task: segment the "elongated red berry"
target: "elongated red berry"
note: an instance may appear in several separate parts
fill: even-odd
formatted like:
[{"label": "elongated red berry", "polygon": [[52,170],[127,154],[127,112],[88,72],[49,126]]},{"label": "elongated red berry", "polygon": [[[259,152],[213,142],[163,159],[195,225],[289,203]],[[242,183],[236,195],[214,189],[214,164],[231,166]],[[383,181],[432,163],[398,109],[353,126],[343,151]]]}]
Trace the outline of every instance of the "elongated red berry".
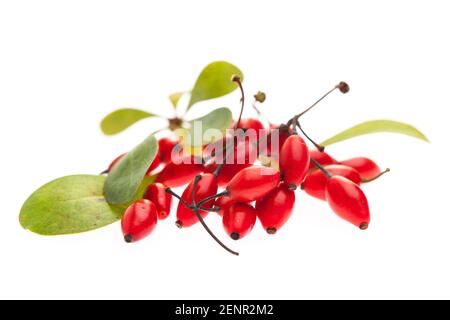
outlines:
[{"label": "elongated red berry", "polygon": [[256,202],[256,210],[258,214],[258,217],[267,233],[274,234],[287,222],[293,210],[295,202],[295,193],[286,184],[282,184],[272,191],[266,196]]},{"label": "elongated red berry", "polygon": [[263,132],[264,128],[263,124],[257,119],[251,118],[244,118],[246,119],[241,119],[239,123],[238,129],[250,130],[254,130],[255,134],[257,137],[258,138],[260,137],[260,133]]},{"label": "elongated red berry", "polygon": [[201,164],[194,163],[194,156],[187,156],[188,159],[185,160],[190,163],[183,163],[177,164],[173,162],[169,162],[164,168],[158,175],[157,181],[162,183],[168,187],[177,187],[182,186],[188,183],[197,175],[203,172],[203,165]]},{"label": "elongated red berry", "polygon": [[369,180],[374,178],[378,176],[381,172],[381,171],[379,167],[373,160],[363,157],[355,157],[357,158],[352,158],[347,160],[341,161],[340,164],[348,166],[353,168],[358,171],[360,175],[363,180]]},{"label": "elongated red berry", "polygon": [[[320,170],[316,170],[307,176],[302,184],[302,189],[308,194],[312,196],[321,200],[326,200],[326,196],[325,191],[328,180],[328,177]],[[342,176],[350,180],[359,185],[362,183],[361,179],[358,172],[354,169],[350,167],[342,165],[330,165],[323,167],[333,175]]]},{"label": "elongated red berry", "polygon": [[170,213],[171,209],[172,201],[172,195],[166,192],[166,186],[161,183],[153,183],[148,186],[143,198],[152,201],[155,205],[157,209],[158,215],[158,219],[162,220],[168,217]]},{"label": "elongated red berry", "polygon": [[155,169],[159,167],[160,163],[161,163],[159,153],[157,153],[148,170],[147,171],[146,175],[150,175]]},{"label": "elongated red berry", "polygon": [[[321,152],[317,150],[311,150],[309,151],[310,155],[310,158],[313,159],[321,165],[324,166],[338,163],[338,161],[325,152]],[[309,169],[316,169],[314,164],[310,161]]]},{"label": "elongated red berry", "polygon": [[[163,137],[165,138],[161,138],[158,142],[158,146],[159,146],[158,150],[160,157],[161,163],[167,163],[171,160],[171,156],[173,148],[177,145],[178,145],[179,141],[177,139],[173,138]],[[181,147],[180,150],[178,151],[181,151]]]},{"label": "elongated red berry", "polygon": [[124,236],[124,240],[129,243],[138,241],[144,238],[150,234],[154,229],[157,223],[157,209],[154,203],[146,199],[142,199],[134,203],[128,207],[123,216],[121,222],[122,232]]},{"label": "elongated red berry", "polygon": [[229,194],[229,197],[238,202],[250,202],[262,198],[275,188],[276,188],[280,180],[280,175],[279,171],[268,167],[258,166],[254,166],[252,167],[246,168],[236,174],[228,184],[226,188]]},{"label": "elongated red berry", "polygon": [[[201,177],[197,184],[195,192],[195,199],[197,203],[208,197],[216,194],[218,189],[217,178],[213,175],[208,173],[204,173]],[[193,210],[187,207],[180,201],[178,205],[177,212],[177,220],[176,224],[179,228],[191,226],[198,222],[198,218]],[[194,185],[194,180],[187,186],[182,195],[182,199],[189,204],[193,203],[192,202],[192,196]],[[203,204],[202,207],[207,208],[213,207],[214,203],[214,199]],[[203,218],[207,216],[208,212],[201,210],[198,211]]]},{"label": "elongated red berry", "polygon": [[326,199],[332,209],[338,216],[363,230],[368,228],[370,221],[370,213],[367,199],[365,195],[358,185],[346,178],[339,176],[333,176],[327,181],[326,192]]},{"label": "elongated red berry", "polygon": [[252,230],[255,223],[257,214],[255,209],[251,205],[244,203],[237,203],[230,206],[225,212],[222,220],[224,228],[228,235],[234,240],[238,240],[244,237]]},{"label": "elongated red berry", "polygon": [[270,130],[267,129],[265,139],[262,135],[259,144],[259,153],[263,155],[275,157],[278,163],[278,160],[281,149],[289,136],[292,134],[292,129],[284,125],[274,125],[270,124]]},{"label": "elongated red berry", "polygon": [[303,182],[309,167],[310,160],[308,148],[304,141],[300,136],[296,135],[291,135],[286,141],[283,146],[281,150],[279,162],[281,171],[283,175],[283,181],[289,188],[294,189]]},{"label": "elongated red berry", "polygon": [[215,199],[214,207],[219,209],[218,214],[221,216],[223,216],[224,212],[232,205],[236,203],[237,202],[228,196],[222,196]]}]

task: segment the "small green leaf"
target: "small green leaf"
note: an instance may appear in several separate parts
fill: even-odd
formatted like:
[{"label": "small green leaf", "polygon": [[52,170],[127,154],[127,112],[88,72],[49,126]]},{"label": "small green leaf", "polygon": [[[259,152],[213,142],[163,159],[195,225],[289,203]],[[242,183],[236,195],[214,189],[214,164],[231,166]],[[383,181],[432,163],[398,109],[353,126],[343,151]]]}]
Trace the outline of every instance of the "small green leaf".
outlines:
[{"label": "small green leaf", "polygon": [[215,141],[220,138],[219,136],[224,134],[227,129],[230,128],[232,121],[232,112],[227,108],[220,108],[215,110],[214,110],[202,117],[189,121],[190,128],[177,129],[176,133],[180,136],[184,143],[182,144],[193,147],[198,147]]},{"label": "small green leaf", "polygon": [[104,134],[109,135],[113,135],[121,132],[140,120],[151,117],[159,117],[157,115],[140,110],[131,108],[123,108],[112,112],[103,119],[100,126]]},{"label": "small green leaf", "polygon": [[234,75],[239,75],[243,81],[243,73],[236,66],[224,61],[218,61],[212,63],[205,67],[199,76],[191,92],[191,97],[188,105],[188,109],[194,104],[201,101],[223,96],[233,91],[237,88],[236,84],[232,82],[231,77]]},{"label": "small green leaf", "polygon": [[22,226],[27,229],[33,232],[44,235],[55,235],[79,233],[99,228],[112,223],[120,219],[127,206],[116,206],[108,204],[103,195],[103,188],[105,180],[105,176],[81,175],[75,175],[57,179],[43,186],[33,193],[26,201],[21,210],[19,219]]},{"label": "small green leaf", "polygon": [[390,120],[374,120],[370,121],[364,122],[345,130],[321,143],[321,145],[326,146],[342,141],[362,135],[375,133],[382,132],[388,132],[402,134],[406,135],[423,140],[428,142],[429,141],[424,134],[414,127],[408,124]]},{"label": "small green leaf", "polygon": [[158,150],[158,144],[156,138],[152,135],[151,135],[127,154],[116,164],[108,175],[105,183],[104,192],[106,200],[111,204],[122,204],[130,202],[137,192],[141,183],[144,179],[146,172],[153,161]]},{"label": "small green leaf", "polygon": [[184,92],[176,92],[169,95],[169,98],[172,104],[173,108],[175,108],[176,110],[179,101],[181,97],[186,93]]}]

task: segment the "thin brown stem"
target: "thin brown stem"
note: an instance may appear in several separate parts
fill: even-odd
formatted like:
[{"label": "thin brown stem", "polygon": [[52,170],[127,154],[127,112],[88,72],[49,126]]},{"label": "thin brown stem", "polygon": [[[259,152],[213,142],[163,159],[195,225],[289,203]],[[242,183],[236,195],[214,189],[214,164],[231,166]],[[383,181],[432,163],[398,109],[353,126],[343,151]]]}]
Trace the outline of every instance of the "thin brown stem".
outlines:
[{"label": "thin brown stem", "polygon": [[312,158],[310,158],[310,160],[314,165],[314,166],[322,171],[327,177],[327,178],[331,178],[333,175],[327,170],[319,163],[314,159]]},{"label": "thin brown stem", "polygon": [[372,182],[376,180],[385,174],[391,171],[389,170],[391,169],[387,168],[382,172],[380,173],[376,176],[372,178],[368,179],[362,179],[362,183],[367,183]]}]

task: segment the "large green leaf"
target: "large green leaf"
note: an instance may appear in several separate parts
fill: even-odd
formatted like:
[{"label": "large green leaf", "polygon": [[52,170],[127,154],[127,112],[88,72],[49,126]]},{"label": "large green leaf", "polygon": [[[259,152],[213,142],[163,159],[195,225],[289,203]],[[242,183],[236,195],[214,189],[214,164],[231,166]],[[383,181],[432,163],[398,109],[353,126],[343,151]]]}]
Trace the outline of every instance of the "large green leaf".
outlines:
[{"label": "large green leaf", "polygon": [[105,176],[81,175],[74,175],[57,179],[43,186],[36,191],[27,199],[22,208],[20,214],[20,222],[23,227],[33,232],[44,235],[54,235],[78,233],[87,231],[102,227],[112,223],[120,219],[126,207],[124,206],[115,206],[107,203],[103,195],[103,188],[105,180]]},{"label": "large green leaf", "polygon": [[408,124],[390,120],[374,120],[370,121],[364,122],[345,130],[321,143],[321,145],[326,146],[352,138],[363,135],[381,132],[388,132],[402,134],[406,135],[426,141],[429,141],[424,134],[414,127]]},{"label": "large green leaf", "polygon": [[104,134],[109,135],[113,135],[121,132],[140,120],[151,117],[157,117],[159,116],[142,110],[130,108],[122,108],[114,111],[106,116],[102,121],[100,126]]},{"label": "large green leaf", "polygon": [[188,105],[188,109],[194,104],[201,101],[223,96],[235,90],[237,86],[231,79],[233,75],[239,75],[243,81],[243,73],[236,66],[224,61],[216,61],[206,66],[198,77],[193,89],[192,88],[190,100]]},{"label": "large green leaf", "polygon": [[150,165],[153,161],[158,151],[158,144],[156,138],[152,135],[151,135],[131,151],[126,154],[112,169],[109,173],[105,183],[104,192],[106,200],[111,204],[122,204],[127,203],[132,200],[138,190],[140,185],[143,180]]},{"label": "large green leaf", "polygon": [[192,120],[188,122],[190,126],[189,128],[179,129],[175,132],[180,136],[184,145],[194,147],[198,147],[215,141],[221,138],[220,135],[223,135],[228,128],[230,128],[232,121],[232,112],[227,108],[221,108],[214,110],[202,117]]}]

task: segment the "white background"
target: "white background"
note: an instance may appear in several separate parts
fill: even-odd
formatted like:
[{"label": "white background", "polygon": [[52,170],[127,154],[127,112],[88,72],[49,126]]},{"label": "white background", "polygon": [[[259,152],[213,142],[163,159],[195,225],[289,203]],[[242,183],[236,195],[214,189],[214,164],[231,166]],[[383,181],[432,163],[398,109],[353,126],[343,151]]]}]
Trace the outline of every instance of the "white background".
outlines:
[{"label": "white background", "polygon": [[[295,1],[0,1],[0,91],[1,129],[0,298],[267,298],[450,298],[450,259],[448,254],[450,215],[448,201],[448,127],[450,52],[448,44],[448,1],[314,1],[307,4]],[[131,106],[170,114],[170,106],[166,96],[173,91],[190,89],[201,69],[209,62],[223,59],[237,64],[246,74],[245,87],[248,95],[263,89],[269,98],[262,108],[274,122],[284,121],[313,101],[340,80],[348,81],[352,89],[348,95],[335,94],[304,119],[303,127],[320,141],[360,121],[377,118],[388,118],[412,123],[427,134],[432,144],[397,135],[383,134],[363,137],[328,148],[336,158],[364,155],[393,170],[389,175],[365,188],[370,201],[373,220],[370,230],[362,232],[335,217],[326,204],[298,193],[296,209],[291,220],[276,236],[268,237],[258,225],[249,237],[237,243],[225,238],[219,218],[212,215],[208,220],[213,229],[231,246],[241,252],[241,257],[231,256],[215,244],[199,226],[180,231],[173,225],[174,217],[162,222],[147,240],[129,246],[123,242],[119,224],[84,234],[58,237],[42,237],[22,229],[17,221],[21,205],[35,189],[54,178],[77,173],[98,173],[118,154],[131,148],[163,123],[148,119],[116,137],[104,137],[97,126],[103,116],[118,107]],[[211,107],[228,106],[237,112],[239,96],[236,92],[224,98],[195,105],[190,116],[200,115]],[[254,115],[249,107],[245,115]]]}]

